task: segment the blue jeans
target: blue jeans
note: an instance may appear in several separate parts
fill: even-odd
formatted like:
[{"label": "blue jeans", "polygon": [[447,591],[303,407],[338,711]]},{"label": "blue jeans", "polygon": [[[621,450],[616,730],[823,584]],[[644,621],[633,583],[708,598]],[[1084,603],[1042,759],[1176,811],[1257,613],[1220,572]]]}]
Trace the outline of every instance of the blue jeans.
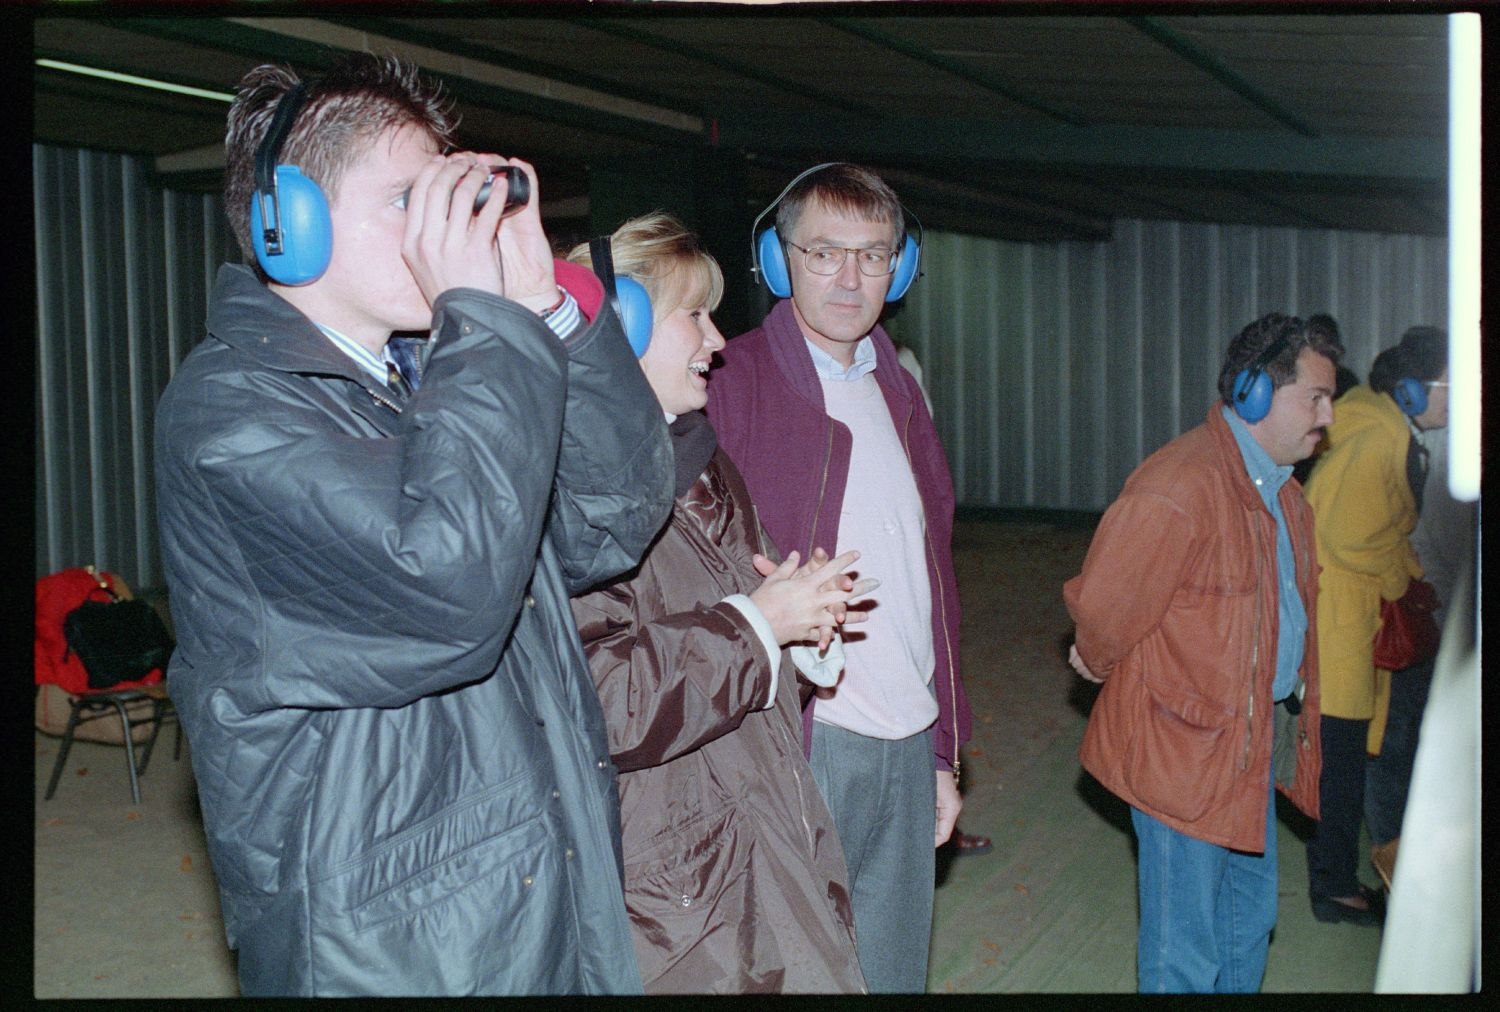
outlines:
[{"label": "blue jeans", "polygon": [[1277,920],[1277,876],[1276,825],[1273,789],[1267,804],[1265,854],[1258,855],[1235,851],[1186,836],[1133,807],[1132,820],[1139,844],[1138,865],[1140,924],[1138,939],[1138,990],[1143,993],[1258,993],[1265,968],[1270,936]]}]

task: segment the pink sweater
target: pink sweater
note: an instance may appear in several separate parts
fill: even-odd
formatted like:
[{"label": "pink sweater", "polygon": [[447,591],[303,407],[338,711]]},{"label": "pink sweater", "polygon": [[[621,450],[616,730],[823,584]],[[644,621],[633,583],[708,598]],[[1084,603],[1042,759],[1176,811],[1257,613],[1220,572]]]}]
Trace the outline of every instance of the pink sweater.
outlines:
[{"label": "pink sweater", "polygon": [[837,538],[837,552],[859,549],[858,574],[882,581],[872,596],[867,622],[845,628],[845,675],[833,689],[820,689],[815,720],[873,738],[896,740],[924,731],[938,716],[937,702],[927,687],[933,672],[932,597],[925,556],[925,513],[901,444],[874,376],[868,373],[855,381],[821,379],[827,413],[850,429],[853,443]]}]

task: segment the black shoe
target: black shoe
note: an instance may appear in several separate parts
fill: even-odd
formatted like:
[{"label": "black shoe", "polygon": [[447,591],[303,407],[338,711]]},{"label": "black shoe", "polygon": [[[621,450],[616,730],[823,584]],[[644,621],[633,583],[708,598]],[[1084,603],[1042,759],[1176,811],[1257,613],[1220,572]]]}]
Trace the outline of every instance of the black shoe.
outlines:
[{"label": "black shoe", "polygon": [[1384,895],[1379,891],[1360,885],[1359,894],[1368,904],[1367,908],[1355,907],[1332,898],[1310,894],[1311,907],[1316,919],[1325,923],[1349,923],[1361,926],[1382,926],[1385,913]]}]

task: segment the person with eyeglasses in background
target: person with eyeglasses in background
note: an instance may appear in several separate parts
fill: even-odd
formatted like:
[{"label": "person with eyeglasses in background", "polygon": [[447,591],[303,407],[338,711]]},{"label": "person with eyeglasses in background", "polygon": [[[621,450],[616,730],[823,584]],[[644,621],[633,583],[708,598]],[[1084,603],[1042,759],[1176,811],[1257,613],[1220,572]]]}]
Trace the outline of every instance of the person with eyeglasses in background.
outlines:
[{"label": "person with eyeglasses in background", "polygon": [[[1371,861],[1388,883],[1393,874],[1422,723],[1436,664],[1436,657],[1392,673],[1390,702],[1380,754],[1367,761],[1365,819],[1372,846]],[[1419,500],[1418,520],[1410,540],[1424,571],[1423,580],[1431,586],[1435,600],[1433,618],[1438,630],[1445,630],[1447,610],[1464,570],[1473,563],[1479,504],[1456,500],[1448,486],[1448,440],[1441,428],[1412,434],[1426,451],[1427,475]]]},{"label": "person with eyeglasses in background", "polygon": [[1317,920],[1371,926],[1384,923],[1384,895],[1362,884],[1358,878],[1359,830],[1365,807],[1368,756],[1381,755],[1394,679],[1406,677],[1374,666],[1373,643],[1380,624],[1381,600],[1398,601],[1425,572],[1410,539],[1420,514],[1427,469],[1424,435],[1448,423],[1448,357],[1445,331],[1420,325],[1407,330],[1398,344],[1378,354],[1365,384],[1340,397],[1326,447],[1307,480],[1306,497],[1315,515],[1317,555],[1321,568],[1317,611],[1322,695],[1321,734],[1323,749],[1319,822],[1307,846],[1310,902]]},{"label": "person with eyeglasses in background", "polygon": [[850,879],[859,961],[870,993],[925,991],[935,883],[935,848],[949,839],[962,804],[958,788],[959,750],[970,735],[970,714],[959,671],[959,604],[951,552],[954,494],[944,452],[916,379],[898,363],[896,348],[877,323],[886,304],[902,297],[918,274],[920,243],[907,232],[905,209],[885,182],[866,167],[830,162],[798,175],[756,222],[776,209],[775,227],[752,237],[759,274],[778,300],[760,327],[729,341],[708,391],[707,411],[722,447],[741,471],[764,526],[781,554],[860,549],[859,576],[880,580],[865,623],[845,637],[846,668],[837,684],[814,692],[803,714],[805,748],[844,847]]}]

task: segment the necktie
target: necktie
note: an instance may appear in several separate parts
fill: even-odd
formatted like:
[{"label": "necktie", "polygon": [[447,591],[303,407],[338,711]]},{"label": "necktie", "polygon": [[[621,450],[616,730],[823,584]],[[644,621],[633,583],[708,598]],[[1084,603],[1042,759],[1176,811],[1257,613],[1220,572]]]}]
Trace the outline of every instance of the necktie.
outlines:
[{"label": "necktie", "polygon": [[1407,459],[1407,476],[1412,492],[1417,512],[1421,513],[1423,503],[1429,456],[1428,451],[1414,432],[1410,437]]},{"label": "necktie", "polygon": [[399,394],[403,401],[410,398],[412,394],[412,387],[398,366],[393,362],[387,362],[388,376],[388,386],[395,392]]}]

